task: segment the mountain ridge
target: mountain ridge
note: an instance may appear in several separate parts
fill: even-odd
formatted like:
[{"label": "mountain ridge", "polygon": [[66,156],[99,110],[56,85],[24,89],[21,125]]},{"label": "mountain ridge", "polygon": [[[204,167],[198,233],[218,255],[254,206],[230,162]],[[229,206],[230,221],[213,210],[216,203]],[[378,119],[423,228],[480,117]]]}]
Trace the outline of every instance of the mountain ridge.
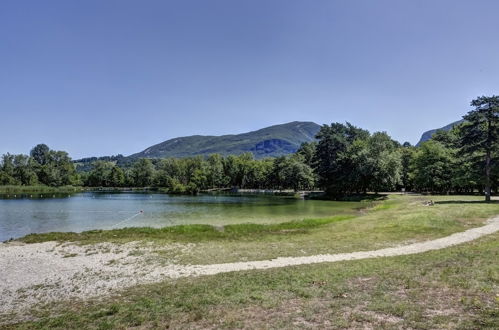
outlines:
[{"label": "mountain ridge", "polygon": [[239,134],[229,134],[217,136],[213,135],[195,135],[172,138],[149,147],[140,152],[131,155],[125,158],[133,159],[142,158],[157,158],[203,156],[216,153],[226,156],[229,155],[236,155],[251,151],[255,158],[276,157],[293,153],[299,148],[302,143],[313,141],[321,126],[313,122],[294,121],[287,123],[274,125],[257,130]]},{"label": "mountain ridge", "polygon": [[419,141],[416,145],[416,146],[420,146],[423,143],[431,139],[433,135],[434,134],[438,131],[441,130],[448,131],[450,130],[455,126],[460,124],[465,120],[461,119],[445,126],[437,129],[434,129],[424,132],[421,137]]}]

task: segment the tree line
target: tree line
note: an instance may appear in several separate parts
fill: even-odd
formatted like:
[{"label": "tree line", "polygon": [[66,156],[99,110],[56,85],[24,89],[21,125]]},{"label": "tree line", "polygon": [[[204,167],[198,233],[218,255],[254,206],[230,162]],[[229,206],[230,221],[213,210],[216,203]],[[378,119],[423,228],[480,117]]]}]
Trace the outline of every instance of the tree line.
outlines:
[{"label": "tree line", "polygon": [[82,185],[81,179],[77,172],[73,163],[67,152],[51,150],[44,144],[39,144],[32,149],[29,155],[18,154],[14,155],[8,153],[3,155],[0,162],[0,185],[16,185],[31,186],[39,184],[56,187],[68,185]]},{"label": "tree line", "polygon": [[195,193],[202,190],[236,187],[250,189],[283,189],[306,190],[315,188],[315,178],[312,168],[304,163],[299,152],[288,157],[281,157],[273,159],[255,160],[251,153],[223,157],[216,153],[205,158],[201,157],[157,159],[139,159],[130,166],[123,168],[114,162],[100,161],[95,162],[92,171],[81,173],[82,181],[89,186],[116,187],[159,187],[173,193]]},{"label": "tree line", "polygon": [[94,187],[157,187],[172,193],[194,193],[204,190],[236,187],[251,189],[286,189],[301,190],[322,189],[331,197],[368,192],[397,191],[404,188],[408,191],[435,193],[465,193],[482,192],[490,199],[491,192],[499,189],[499,168],[496,163],[499,156],[499,96],[482,96],[470,102],[476,108],[464,116],[464,122],[449,131],[437,131],[429,141],[417,147],[395,141],[385,132],[370,132],[350,124],[335,123],[322,126],[314,142],[303,144],[296,153],[284,157],[256,160],[251,153],[223,157],[217,154],[206,157],[155,159],[140,159],[133,161],[122,162],[123,156],[87,160],[81,166],[74,164],[66,152],[50,150],[45,144],[38,145],[31,150],[30,155],[3,155],[0,164],[0,185],[32,185],[41,184],[50,186],[79,185]]}]

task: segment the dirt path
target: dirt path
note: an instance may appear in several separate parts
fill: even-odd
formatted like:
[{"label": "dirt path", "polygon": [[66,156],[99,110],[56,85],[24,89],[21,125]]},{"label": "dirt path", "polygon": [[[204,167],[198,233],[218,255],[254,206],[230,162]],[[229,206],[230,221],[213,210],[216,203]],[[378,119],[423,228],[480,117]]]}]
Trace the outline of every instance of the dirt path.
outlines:
[{"label": "dirt path", "polygon": [[[0,244],[0,316],[20,311],[34,304],[74,298],[85,298],[105,295],[115,290],[143,283],[157,282],[166,278],[177,278],[191,276],[210,275],[227,272],[258,269],[264,269],[318,263],[415,254],[444,248],[474,240],[482,236],[499,231],[499,216],[487,221],[484,226],[471,229],[442,238],[424,242],[370,251],[297,257],[285,257],[268,260],[205,265],[175,265],[175,251],[196,249],[194,244],[173,244],[162,247],[159,252],[157,246],[148,246],[137,242],[120,245],[105,243],[88,246],[80,246],[69,243],[61,245],[55,242],[31,244]],[[172,257],[169,264],[160,264],[152,255],[158,253],[170,253]]]}]

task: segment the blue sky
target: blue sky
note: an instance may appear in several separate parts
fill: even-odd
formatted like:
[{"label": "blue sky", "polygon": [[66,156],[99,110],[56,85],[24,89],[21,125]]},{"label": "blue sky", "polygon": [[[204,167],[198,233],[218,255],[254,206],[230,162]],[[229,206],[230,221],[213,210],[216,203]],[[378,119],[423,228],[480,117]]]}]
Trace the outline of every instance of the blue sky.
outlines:
[{"label": "blue sky", "polygon": [[295,120],[314,121],[320,124],[347,121],[372,131],[384,130],[400,141],[416,142],[423,131],[445,125],[460,118],[469,108],[470,100],[479,95],[499,94],[499,1],[417,0],[370,1],[220,0],[179,1],[77,0],[45,1],[3,0],[0,5],[0,153],[27,153],[33,145],[43,142],[55,149],[68,151],[73,158],[121,153],[127,155],[172,137],[196,134],[216,135],[243,132]]}]

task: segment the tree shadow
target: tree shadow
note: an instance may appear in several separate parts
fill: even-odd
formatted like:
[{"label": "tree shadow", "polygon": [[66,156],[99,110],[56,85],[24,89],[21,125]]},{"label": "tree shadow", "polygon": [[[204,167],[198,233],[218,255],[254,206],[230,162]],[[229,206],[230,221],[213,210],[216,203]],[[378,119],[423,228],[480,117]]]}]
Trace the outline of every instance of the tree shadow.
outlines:
[{"label": "tree shadow", "polygon": [[478,201],[460,200],[452,200],[448,201],[436,201],[433,203],[438,204],[499,204],[499,200],[493,200],[488,202],[484,200],[482,201]]},{"label": "tree shadow", "polygon": [[381,193],[376,194],[372,193],[364,194],[339,195],[328,195],[324,193],[320,195],[309,196],[309,199],[322,200],[338,201],[345,202],[354,202],[377,201],[382,201],[388,198],[388,194],[379,194]]}]

